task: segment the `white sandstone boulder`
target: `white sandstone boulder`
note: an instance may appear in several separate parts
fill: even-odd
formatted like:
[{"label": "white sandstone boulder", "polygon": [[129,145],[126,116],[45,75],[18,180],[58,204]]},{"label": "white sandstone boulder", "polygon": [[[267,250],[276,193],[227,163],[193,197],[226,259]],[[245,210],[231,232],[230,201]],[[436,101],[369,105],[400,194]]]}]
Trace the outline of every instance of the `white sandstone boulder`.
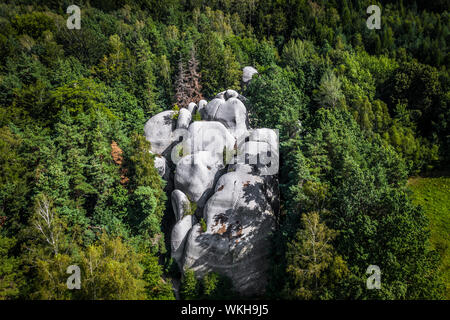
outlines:
[{"label": "white sandstone boulder", "polygon": [[192,116],[191,111],[185,108],[182,108],[179,112],[177,123],[177,129],[187,129],[192,119]]},{"label": "white sandstone boulder", "polygon": [[189,147],[190,153],[194,153],[198,151],[209,151],[214,158],[218,161],[223,161],[223,156],[224,150],[233,150],[235,145],[235,139],[221,122],[214,121],[194,121],[189,128]]},{"label": "white sandstone boulder", "polygon": [[180,267],[182,267],[182,263],[186,240],[189,233],[192,227],[197,221],[194,215],[186,215],[180,220],[176,223],[172,230],[171,235],[171,257],[177,262]]},{"label": "white sandstone boulder", "polygon": [[196,111],[200,113],[201,115],[202,113],[202,111],[207,104],[207,101],[205,100],[200,100],[198,104],[197,110]]},{"label": "white sandstone boulder", "polygon": [[164,111],[154,116],[147,121],[144,128],[144,133],[146,138],[151,144],[151,151],[156,154],[162,155],[166,155],[169,153],[173,143],[172,137],[172,133],[176,128],[175,111],[171,110],[167,111]]},{"label": "white sandstone boulder", "polygon": [[171,198],[171,202],[174,213],[175,214],[175,218],[177,222],[183,218],[186,213],[190,211],[190,202],[187,197],[181,190],[176,189],[172,191]]},{"label": "white sandstone boulder", "polygon": [[247,66],[243,68],[243,72],[242,81],[246,84],[252,79],[253,75],[258,73],[258,72],[254,67],[250,66]]},{"label": "white sandstone boulder", "polygon": [[217,161],[216,157],[212,156],[210,152],[206,151],[200,151],[184,157],[177,163],[175,177],[175,188],[180,190],[185,193],[190,201],[196,202],[199,207],[203,207],[206,201],[212,192],[216,180],[224,168],[222,163]]},{"label": "white sandstone boulder", "polygon": [[225,126],[234,137],[237,138],[243,135],[247,135],[247,111],[245,105],[236,97],[230,97],[226,102],[220,105],[216,111],[213,119],[220,122],[225,125]]},{"label": "white sandstone boulder", "polygon": [[[156,154],[154,159],[154,163],[156,170],[157,168],[158,173],[164,180],[168,181],[170,177],[170,169],[167,162],[166,158],[163,156]],[[152,153],[151,151],[148,152]]]},{"label": "white sandstone boulder", "polygon": [[191,111],[191,114],[193,114],[197,106],[194,102],[193,102],[189,103],[189,104],[187,108],[190,113]]}]

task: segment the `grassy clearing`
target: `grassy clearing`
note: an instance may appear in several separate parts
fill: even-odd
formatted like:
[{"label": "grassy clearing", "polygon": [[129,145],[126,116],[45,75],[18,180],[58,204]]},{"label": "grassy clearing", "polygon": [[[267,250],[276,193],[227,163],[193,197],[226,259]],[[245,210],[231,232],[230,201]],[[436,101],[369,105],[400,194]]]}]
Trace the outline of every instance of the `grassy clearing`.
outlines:
[{"label": "grassy clearing", "polygon": [[445,278],[447,289],[447,299],[450,299],[450,177],[425,178],[417,177],[409,179],[408,185],[412,192],[412,198],[414,203],[422,206],[430,221],[431,233],[431,241],[434,247],[441,253],[442,259],[441,269]]}]

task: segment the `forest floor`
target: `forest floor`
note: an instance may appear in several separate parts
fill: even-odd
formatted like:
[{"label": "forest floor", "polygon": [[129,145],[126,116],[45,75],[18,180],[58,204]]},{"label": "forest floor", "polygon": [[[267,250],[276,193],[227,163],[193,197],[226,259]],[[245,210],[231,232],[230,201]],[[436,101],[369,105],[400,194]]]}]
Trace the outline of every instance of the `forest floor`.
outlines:
[{"label": "forest floor", "polygon": [[441,267],[447,287],[446,294],[447,299],[450,299],[450,178],[448,174],[440,177],[413,177],[408,180],[408,186],[412,192],[412,199],[415,204],[422,206],[430,222],[431,234],[431,242],[435,249],[439,251],[442,257]]}]

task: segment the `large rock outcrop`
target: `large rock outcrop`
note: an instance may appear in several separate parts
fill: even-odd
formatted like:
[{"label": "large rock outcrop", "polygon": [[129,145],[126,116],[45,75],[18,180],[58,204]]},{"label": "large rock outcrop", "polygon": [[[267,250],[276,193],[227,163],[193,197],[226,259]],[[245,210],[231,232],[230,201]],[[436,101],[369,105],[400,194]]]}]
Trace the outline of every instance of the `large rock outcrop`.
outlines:
[{"label": "large rock outcrop", "polygon": [[[229,277],[237,291],[244,295],[258,295],[263,293],[266,285],[266,272],[268,267],[269,237],[275,226],[275,218],[279,208],[278,180],[277,176],[278,162],[278,137],[275,131],[267,128],[251,129],[248,124],[248,114],[244,103],[246,99],[233,90],[228,90],[220,93],[210,102],[203,100],[181,109],[176,117],[175,111],[165,111],[153,117],[145,125],[145,136],[152,144],[152,152],[158,154],[159,160],[154,162],[164,179],[173,179],[174,190],[170,192],[175,221],[171,234],[171,254],[182,270],[193,269],[199,278],[209,272],[218,272]],[[252,67],[244,69],[244,81],[248,82],[257,71]],[[192,121],[194,112],[200,113],[202,121]]]},{"label": "large rock outcrop", "polygon": [[265,181],[260,177],[253,174],[251,166],[247,166],[221,176],[216,185],[215,192],[208,201],[203,212],[203,217],[206,223],[206,230],[202,230],[198,224],[193,227],[186,241],[184,268],[192,269],[200,276],[212,271],[218,272],[227,276],[231,279],[234,285],[241,293],[251,295],[263,292],[266,284],[266,278],[268,251],[270,244],[268,236],[275,226],[275,218],[273,209],[265,191]]}]

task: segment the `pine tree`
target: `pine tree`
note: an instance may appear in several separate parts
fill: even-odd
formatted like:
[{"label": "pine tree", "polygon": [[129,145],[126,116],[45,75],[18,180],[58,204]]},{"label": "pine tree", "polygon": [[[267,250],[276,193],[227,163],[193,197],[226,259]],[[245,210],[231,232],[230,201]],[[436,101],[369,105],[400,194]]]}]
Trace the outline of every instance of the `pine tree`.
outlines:
[{"label": "pine tree", "polygon": [[303,215],[301,219],[303,228],[298,231],[294,241],[288,244],[287,257],[288,264],[287,269],[287,273],[291,277],[290,286],[287,290],[289,296],[294,298],[309,299],[316,299],[320,297],[324,287],[331,287],[326,279],[335,278],[337,275],[346,273],[346,267],[344,262],[341,257],[336,255],[331,242],[337,235],[336,231],[328,228],[320,219],[318,212],[311,212]]},{"label": "pine tree", "polygon": [[185,273],[181,283],[180,291],[182,299],[187,300],[192,300],[198,298],[199,294],[199,284],[195,276],[195,274],[193,270],[187,270]]},{"label": "pine tree", "polygon": [[343,97],[344,97],[341,90],[341,83],[339,79],[335,76],[333,72],[326,72],[322,78],[320,84],[318,91],[314,97],[316,101],[324,106],[328,106],[334,108]]}]

